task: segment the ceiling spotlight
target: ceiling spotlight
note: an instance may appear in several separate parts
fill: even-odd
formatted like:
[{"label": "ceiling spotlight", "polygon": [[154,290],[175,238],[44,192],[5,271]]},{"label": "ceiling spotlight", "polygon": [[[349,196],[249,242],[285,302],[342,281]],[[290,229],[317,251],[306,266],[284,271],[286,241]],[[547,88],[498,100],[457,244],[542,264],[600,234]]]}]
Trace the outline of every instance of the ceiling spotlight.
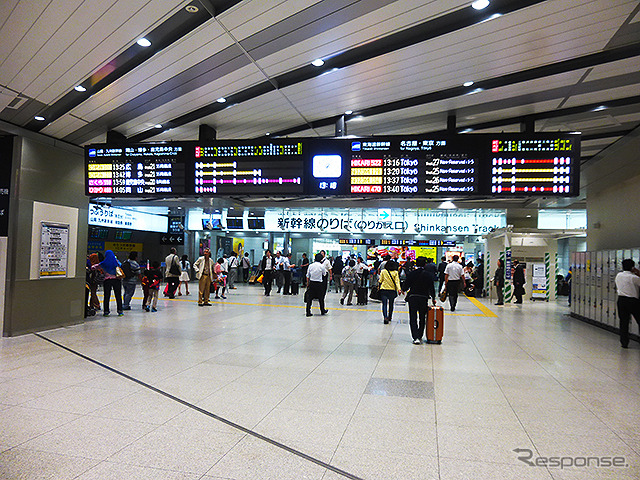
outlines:
[{"label": "ceiling spotlight", "polygon": [[346,116],[347,115],[351,115],[353,112],[352,110],[348,110],[344,112]]},{"label": "ceiling spotlight", "polygon": [[187,5],[185,8],[186,11],[190,13],[196,13],[200,10],[199,9],[196,5]]},{"label": "ceiling spotlight", "polygon": [[485,8],[489,6],[490,2],[489,0],[475,0],[471,5],[474,9],[479,10],[485,9]]},{"label": "ceiling spotlight", "polygon": [[533,216],[531,214],[527,214],[526,217],[526,218],[530,218]]},{"label": "ceiling spotlight", "polygon": [[466,81],[468,82],[464,82],[463,85],[465,87],[469,87],[475,84],[474,83],[473,81]]},{"label": "ceiling spotlight", "polygon": [[217,99],[217,102],[220,103],[224,103],[228,100],[225,99],[227,98],[221,97]]},{"label": "ceiling spotlight", "polygon": [[266,134],[264,135],[269,136],[270,134],[270,132],[266,132]]},{"label": "ceiling spotlight", "polygon": [[154,128],[159,129],[163,128],[164,127],[160,124],[156,124],[154,127]]},{"label": "ceiling spotlight", "polygon": [[316,67],[320,67],[324,65],[325,62],[321,59],[316,59],[310,63]]},{"label": "ceiling spotlight", "polygon": [[75,90],[79,92],[86,92],[86,88],[81,85],[78,85],[74,87]]},{"label": "ceiling spotlight", "polygon": [[147,39],[143,37],[138,40],[137,39],[137,44],[142,47],[146,47],[144,48],[151,46],[151,42]]},{"label": "ceiling spotlight", "polygon": [[40,121],[45,121],[45,117],[37,115],[34,118],[35,120]]}]

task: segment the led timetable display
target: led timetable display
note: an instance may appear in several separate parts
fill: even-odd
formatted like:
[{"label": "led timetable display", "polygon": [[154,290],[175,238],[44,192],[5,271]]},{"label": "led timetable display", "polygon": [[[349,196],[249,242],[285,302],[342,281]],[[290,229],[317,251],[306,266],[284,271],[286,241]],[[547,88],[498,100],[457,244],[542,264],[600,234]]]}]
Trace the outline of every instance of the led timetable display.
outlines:
[{"label": "led timetable display", "polygon": [[147,144],[117,147],[101,146],[88,148],[86,152],[86,195],[124,195],[128,196],[165,195],[169,196],[185,194],[185,166],[183,158],[183,145],[157,145]]},{"label": "led timetable display", "polygon": [[256,194],[303,194],[302,180],[304,164],[302,143],[270,143],[263,144],[236,144],[198,145],[193,147],[195,168],[194,193],[207,195]]},{"label": "led timetable display", "polygon": [[364,138],[318,138],[167,142],[162,144],[100,145],[86,147],[86,194],[92,196],[234,196],[296,196],[377,198],[440,197],[575,196],[579,194],[580,136],[576,134],[552,133],[376,136]]}]

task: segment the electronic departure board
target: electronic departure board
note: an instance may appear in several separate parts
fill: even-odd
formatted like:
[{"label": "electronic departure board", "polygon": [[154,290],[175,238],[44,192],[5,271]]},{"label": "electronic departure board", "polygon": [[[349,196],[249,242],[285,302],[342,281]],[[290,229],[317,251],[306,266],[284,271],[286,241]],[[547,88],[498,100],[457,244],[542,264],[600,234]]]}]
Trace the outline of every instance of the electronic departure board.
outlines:
[{"label": "electronic departure board", "polygon": [[170,142],[161,144],[99,145],[86,148],[87,175],[86,194],[93,196],[177,196],[181,195],[206,196],[256,195],[285,196],[309,195],[375,198],[434,197],[577,196],[579,191],[580,135],[564,133],[537,133],[533,134],[489,134],[386,136],[362,138],[318,138],[189,142]]},{"label": "electronic departure board", "polygon": [[252,144],[236,142],[220,142],[215,145],[200,144],[193,147],[195,163],[194,193],[212,195],[260,195],[271,194],[276,195],[303,194],[302,182],[304,166],[302,142],[291,142],[271,142]]},{"label": "electronic departure board", "polygon": [[177,144],[140,144],[128,146],[94,146],[86,148],[86,195],[127,196],[163,195],[168,196],[181,195],[185,194],[185,175],[184,146]]},{"label": "electronic departure board", "polygon": [[577,195],[577,170],[579,159],[575,157],[575,144],[569,139],[561,138],[537,139],[493,139],[491,146],[491,193],[501,195],[556,194]]}]

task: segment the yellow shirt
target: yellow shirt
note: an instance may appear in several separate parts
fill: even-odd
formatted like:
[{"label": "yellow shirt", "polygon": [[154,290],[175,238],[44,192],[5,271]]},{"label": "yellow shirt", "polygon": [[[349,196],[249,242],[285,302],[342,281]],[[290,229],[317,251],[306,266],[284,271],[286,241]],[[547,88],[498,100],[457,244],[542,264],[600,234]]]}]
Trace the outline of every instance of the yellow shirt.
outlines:
[{"label": "yellow shirt", "polygon": [[390,271],[386,269],[383,269],[380,278],[380,289],[385,290],[400,291],[401,288],[398,271]]}]

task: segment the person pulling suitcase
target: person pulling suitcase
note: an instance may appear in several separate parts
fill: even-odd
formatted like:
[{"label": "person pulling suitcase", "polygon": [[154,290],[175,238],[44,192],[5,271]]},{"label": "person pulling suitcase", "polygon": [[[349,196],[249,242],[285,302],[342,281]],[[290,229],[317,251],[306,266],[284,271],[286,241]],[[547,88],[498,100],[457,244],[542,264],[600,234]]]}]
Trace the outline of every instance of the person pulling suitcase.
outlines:
[{"label": "person pulling suitcase", "polygon": [[[427,341],[433,340],[433,324],[437,317],[435,309],[438,308],[442,311],[441,307],[436,307],[436,296],[433,273],[429,270],[425,270],[425,266],[428,260],[424,257],[418,257],[416,260],[416,268],[407,275],[403,288],[407,293],[406,297],[409,309],[409,322],[414,345],[418,345],[422,343],[422,338],[427,327]],[[430,308],[428,304],[431,298],[433,306]]]}]

